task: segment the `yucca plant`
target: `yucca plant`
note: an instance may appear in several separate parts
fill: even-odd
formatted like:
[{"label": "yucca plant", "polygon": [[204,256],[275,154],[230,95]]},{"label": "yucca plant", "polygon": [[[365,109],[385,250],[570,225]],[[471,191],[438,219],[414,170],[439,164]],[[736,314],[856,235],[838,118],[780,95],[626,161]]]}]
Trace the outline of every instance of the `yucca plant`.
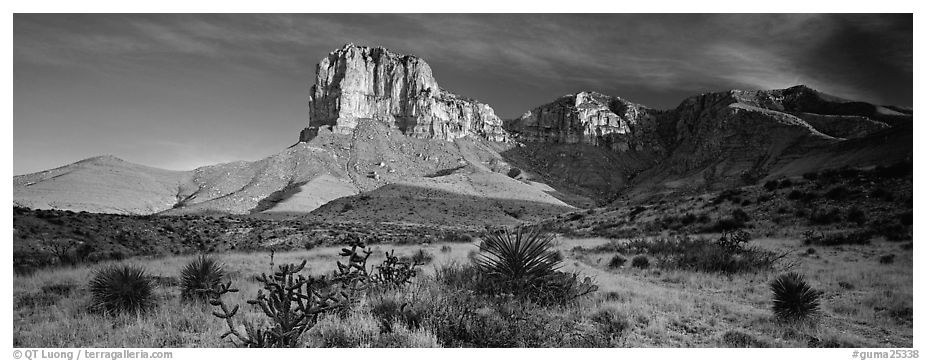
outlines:
[{"label": "yucca plant", "polygon": [[480,246],[480,252],[473,260],[475,264],[481,271],[490,276],[495,277],[511,286],[518,287],[526,286],[544,278],[552,275],[560,268],[562,259],[553,248],[554,244],[554,235],[543,231],[538,227],[518,227],[513,229],[503,228],[498,230],[487,232],[483,242]]},{"label": "yucca plant", "polygon": [[815,315],[819,312],[821,292],[809,286],[801,274],[791,272],[778,276],[769,284],[773,293],[773,302],[772,309],[778,319],[784,321],[798,321],[803,320]]},{"label": "yucca plant", "polygon": [[222,279],[225,275],[223,265],[217,260],[211,256],[201,255],[187,264],[180,272],[181,297],[185,300],[205,302],[214,297],[216,287],[221,283]]},{"label": "yucca plant", "polygon": [[137,266],[121,265],[111,265],[97,270],[89,284],[92,299],[91,310],[114,313],[131,312],[143,312],[154,304],[153,299],[153,285],[151,280],[143,269]]}]

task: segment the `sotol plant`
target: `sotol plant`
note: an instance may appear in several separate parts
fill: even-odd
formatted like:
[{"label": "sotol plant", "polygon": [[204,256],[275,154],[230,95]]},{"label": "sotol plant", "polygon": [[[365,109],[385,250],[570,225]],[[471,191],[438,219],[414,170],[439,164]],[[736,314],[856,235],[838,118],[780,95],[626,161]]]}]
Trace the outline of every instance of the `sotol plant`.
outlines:
[{"label": "sotol plant", "polygon": [[598,289],[587,276],[580,282],[578,274],[558,271],[562,264],[562,255],[553,248],[554,235],[543,231],[540,227],[518,227],[512,230],[505,228],[488,232],[480,246],[480,251],[472,260],[482,277],[486,277],[498,292],[519,295],[543,304],[560,304],[572,301]]},{"label": "sotol plant", "polygon": [[215,258],[205,255],[201,255],[189,263],[181,270],[180,277],[181,295],[184,300],[200,301],[205,302],[215,296],[215,290],[221,282],[225,274],[223,267]]},{"label": "sotol plant", "polygon": [[504,229],[488,232],[486,239],[480,246],[480,253],[475,257],[474,262],[480,270],[489,275],[497,277],[504,281],[518,285],[524,285],[551,275],[560,268],[560,260],[553,249],[554,234],[545,233],[538,227],[519,227],[513,230]]},{"label": "sotol plant", "polygon": [[153,283],[142,268],[136,266],[122,265],[111,265],[97,270],[89,284],[92,301],[91,310],[114,313],[129,312],[142,312],[153,306]]},{"label": "sotol plant", "polygon": [[790,272],[779,276],[769,284],[773,293],[773,302],[772,309],[778,319],[784,321],[798,321],[803,320],[815,315],[819,312],[820,302],[822,292],[814,289],[807,284],[802,275],[792,272]]}]

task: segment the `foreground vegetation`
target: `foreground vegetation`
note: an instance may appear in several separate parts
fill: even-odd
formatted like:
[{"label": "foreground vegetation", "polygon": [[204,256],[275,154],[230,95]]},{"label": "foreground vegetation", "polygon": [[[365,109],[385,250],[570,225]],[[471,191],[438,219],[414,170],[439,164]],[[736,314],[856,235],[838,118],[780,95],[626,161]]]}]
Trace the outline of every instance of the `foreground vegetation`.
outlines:
[{"label": "foreground vegetation", "polygon": [[[352,285],[337,291],[350,291],[346,297],[330,294],[335,305],[319,313],[305,307],[310,322],[285,344],[300,347],[886,347],[912,346],[912,249],[877,239],[865,244],[808,247],[801,238],[763,238],[752,240],[721,238],[607,240],[533,237],[526,248],[536,261],[523,268],[505,266],[506,241],[489,236],[481,243],[437,243],[410,245],[364,245],[358,248],[324,247],[296,251],[224,253],[210,260],[191,255],[106,261],[94,266],[80,265],[44,269],[14,277],[14,347],[234,347],[227,319],[214,316],[239,306],[232,328],[248,338],[248,327],[266,334],[281,323],[270,319],[260,306],[258,291],[270,297],[267,275],[279,274],[282,266],[309,280],[327,279],[327,286]],[[86,281],[125,264],[142,268],[151,284],[150,303],[139,303],[141,310],[97,307],[96,287]],[[377,280],[383,267],[413,271],[414,276],[388,286]],[[220,274],[223,286],[239,291],[202,296],[203,285],[215,285],[213,274]],[[798,296],[795,306],[775,301],[789,300],[774,295],[794,289]],[[362,282],[342,282],[345,268]],[[362,256],[364,273],[350,266]],[[683,259],[675,256],[680,248],[693,256]],[[789,272],[803,275],[803,279],[782,274]],[[202,298],[222,301],[210,304]],[[780,283],[773,294],[772,282]]]}]

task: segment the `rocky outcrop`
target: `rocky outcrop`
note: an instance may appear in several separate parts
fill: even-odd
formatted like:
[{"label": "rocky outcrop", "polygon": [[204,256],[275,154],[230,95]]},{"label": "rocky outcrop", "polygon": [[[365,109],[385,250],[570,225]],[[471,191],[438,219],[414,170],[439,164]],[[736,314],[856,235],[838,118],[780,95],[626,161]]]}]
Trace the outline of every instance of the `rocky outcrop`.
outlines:
[{"label": "rocky outcrop", "polygon": [[663,152],[657,138],[657,112],[643,106],[622,99],[595,92],[581,92],[564,96],[551,103],[540,106],[507,123],[506,128],[524,141],[566,143],[582,143],[603,146],[622,152],[631,150],[638,151],[650,151]]},{"label": "rocky outcrop", "polygon": [[439,87],[428,64],[415,56],[394,53],[384,48],[363,47],[348,44],[320,60],[316,70],[316,80],[309,99],[310,127],[329,126],[337,133],[350,133],[356,126],[359,119],[369,118],[377,120],[399,129],[404,134],[418,138],[450,140],[471,135],[477,135],[493,141],[505,141],[509,137],[502,127],[502,122],[488,105],[449,92]]}]

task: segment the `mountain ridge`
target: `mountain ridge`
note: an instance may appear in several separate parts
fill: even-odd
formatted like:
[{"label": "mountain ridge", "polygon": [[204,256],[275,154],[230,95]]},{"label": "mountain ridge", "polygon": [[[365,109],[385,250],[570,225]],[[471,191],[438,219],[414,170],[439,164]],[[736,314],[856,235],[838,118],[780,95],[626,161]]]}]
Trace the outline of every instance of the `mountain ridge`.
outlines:
[{"label": "mountain ridge", "polygon": [[[632,199],[670,192],[692,192],[775,176],[786,176],[817,167],[862,166],[912,157],[912,137],[908,141],[904,129],[912,126],[912,110],[853,101],[822,93],[803,85],[782,89],[708,92],[686,98],[674,109],[656,110],[618,97],[591,91],[576,92],[531,109],[518,118],[502,121],[489,106],[440,88],[427,63],[415,56],[398,54],[385,49],[348,44],[320,60],[309,100],[309,119],[296,144],[255,162],[238,161],[200,167],[189,171],[171,171],[134,164],[110,155],[89,158],[59,168],[14,177],[14,204],[18,206],[135,214],[203,214],[220,213],[304,216],[327,221],[350,218],[381,222],[391,218],[413,221],[466,222],[445,216],[459,209],[470,209],[474,219],[521,222],[579,207],[590,207],[621,199]],[[388,209],[390,203],[408,204],[408,212],[420,212],[411,218]],[[868,153],[849,156],[844,144],[856,144]],[[378,209],[364,214],[355,204]],[[408,190],[408,197],[396,199],[397,190]]]}]

